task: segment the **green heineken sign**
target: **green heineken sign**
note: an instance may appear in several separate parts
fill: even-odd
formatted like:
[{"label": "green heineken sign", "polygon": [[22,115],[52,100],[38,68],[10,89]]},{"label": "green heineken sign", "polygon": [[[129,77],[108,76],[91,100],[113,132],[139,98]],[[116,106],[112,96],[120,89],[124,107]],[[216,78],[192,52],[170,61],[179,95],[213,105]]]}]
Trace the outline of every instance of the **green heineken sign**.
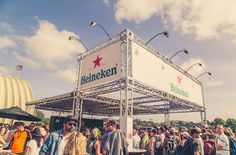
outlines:
[{"label": "green heineken sign", "polygon": [[189,96],[188,92],[184,90],[184,89],[179,87],[176,85],[172,83],[170,83],[170,85],[171,91],[175,93],[188,98]]}]

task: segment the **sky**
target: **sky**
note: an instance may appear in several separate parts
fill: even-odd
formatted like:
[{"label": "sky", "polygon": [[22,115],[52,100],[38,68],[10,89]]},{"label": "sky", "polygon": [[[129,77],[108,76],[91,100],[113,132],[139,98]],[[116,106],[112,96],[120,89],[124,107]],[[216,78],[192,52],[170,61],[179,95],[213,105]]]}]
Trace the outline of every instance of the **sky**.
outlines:
[{"label": "sky", "polygon": [[[28,0],[20,1],[14,0],[10,1],[6,0],[0,0],[0,74],[16,76],[15,68],[18,63],[24,66],[20,76],[23,79],[28,80],[32,87],[36,99],[57,95],[72,91],[75,87],[76,59],[76,54],[87,51],[80,42],[75,40],[68,40],[68,36],[77,36],[89,48],[95,47],[104,41],[108,39],[105,33],[98,27],[89,27],[90,21],[96,21],[105,28],[108,33],[112,36],[119,34],[122,30],[128,29],[144,40],[148,40],[158,33],[164,31],[169,31],[169,37],[159,36],[150,42],[150,45],[155,48],[168,58],[178,50],[187,49],[189,54],[180,53],[174,57],[172,61],[184,69],[186,69],[194,63],[202,63],[203,67],[195,66],[188,71],[194,76],[197,76],[204,72],[211,72],[212,76],[205,74],[198,79],[203,83],[204,97],[207,110],[207,116],[208,120],[212,120],[218,116],[224,119],[231,118],[236,118],[235,108],[236,94],[236,55],[235,51],[236,47],[236,0],[177,0],[173,1],[169,0],[164,1],[160,0],[56,0],[44,0],[36,1]],[[200,113],[190,113],[188,114],[170,114],[170,120],[200,121]],[[162,115],[146,116],[154,120],[163,119]]]}]

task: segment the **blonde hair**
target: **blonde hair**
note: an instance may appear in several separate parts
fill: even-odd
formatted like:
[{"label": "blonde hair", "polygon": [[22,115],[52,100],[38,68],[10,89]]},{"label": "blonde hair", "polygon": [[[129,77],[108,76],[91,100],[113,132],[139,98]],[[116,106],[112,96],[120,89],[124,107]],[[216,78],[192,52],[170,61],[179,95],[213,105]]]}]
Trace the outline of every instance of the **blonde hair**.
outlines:
[{"label": "blonde hair", "polygon": [[225,135],[233,138],[234,136],[233,132],[232,132],[231,128],[228,127],[224,129],[226,130],[224,131]]},{"label": "blonde hair", "polygon": [[98,137],[99,129],[95,127],[96,128],[93,128],[91,132],[92,136],[92,137],[97,138]]},{"label": "blonde hair", "polygon": [[68,141],[64,149],[64,153],[62,154],[67,155],[88,155],[88,153],[86,151],[86,144],[87,146],[86,138],[82,135],[83,134],[79,132],[75,132],[73,133],[68,137]]}]

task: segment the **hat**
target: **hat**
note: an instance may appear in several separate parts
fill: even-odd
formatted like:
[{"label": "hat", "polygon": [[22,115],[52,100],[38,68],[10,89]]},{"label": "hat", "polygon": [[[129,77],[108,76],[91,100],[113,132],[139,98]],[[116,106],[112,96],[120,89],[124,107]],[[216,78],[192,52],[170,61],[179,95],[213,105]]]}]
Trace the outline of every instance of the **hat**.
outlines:
[{"label": "hat", "polygon": [[17,122],[14,124],[17,128],[19,126],[23,126],[24,128],[25,124],[24,122]]},{"label": "hat", "polygon": [[78,122],[78,120],[71,116],[67,116],[66,118],[65,116],[64,123],[64,124],[70,121]]},{"label": "hat", "polygon": [[32,136],[39,137],[43,137],[41,133],[40,134],[40,130],[41,129],[38,128],[34,129],[31,133]]},{"label": "hat", "polygon": [[154,128],[150,130],[150,132],[157,133],[157,130]]},{"label": "hat", "polygon": [[190,134],[192,137],[193,134],[197,134],[202,133],[196,128],[194,128],[190,130]]},{"label": "hat", "polygon": [[165,132],[165,128],[161,126],[159,129],[160,131]]},{"label": "hat", "polygon": [[114,125],[112,126],[116,125],[116,122],[113,120],[110,120],[104,124],[106,125],[110,124],[108,125]]}]

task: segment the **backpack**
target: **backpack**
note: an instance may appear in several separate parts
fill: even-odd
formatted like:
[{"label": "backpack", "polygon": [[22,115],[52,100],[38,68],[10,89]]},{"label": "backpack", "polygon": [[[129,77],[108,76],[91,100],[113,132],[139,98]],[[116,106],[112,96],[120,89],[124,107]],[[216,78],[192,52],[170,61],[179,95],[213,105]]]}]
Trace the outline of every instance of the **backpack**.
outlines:
[{"label": "backpack", "polygon": [[230,155],[235,155],[236,153],[236,142],[232,137],[228,137],[229,141],[230,153]]},{"label": "backpack", "polygon": [[174,136],[170,136],[167,141],[165,148],[166,148],[166,154],[169,155],[175,155],[177,151],[177,145],[178,147],[176,140]]}]

